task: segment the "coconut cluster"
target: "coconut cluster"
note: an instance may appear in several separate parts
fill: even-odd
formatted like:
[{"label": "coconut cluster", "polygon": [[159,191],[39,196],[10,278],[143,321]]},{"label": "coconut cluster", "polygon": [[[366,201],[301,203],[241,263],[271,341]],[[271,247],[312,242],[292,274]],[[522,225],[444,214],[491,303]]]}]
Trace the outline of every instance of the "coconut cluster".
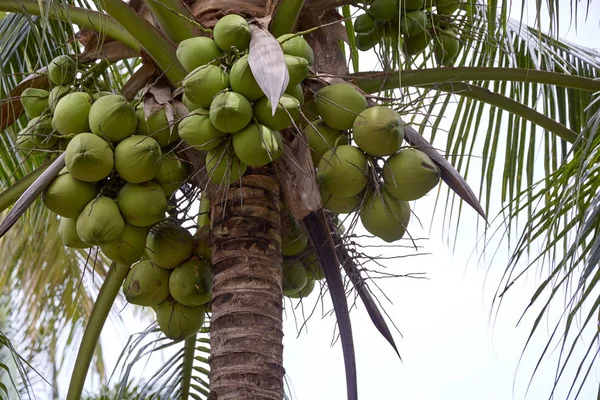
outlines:
[{"label": "coconut cluster", "polygon": [[456,30],[451,21],[451,15],[457,13],[460,8],[470,11],[464,7],[470,7],[468,3],[463,0],[374,0],[365,8],[365,13],[358,16],[354,21],[355,39],[357,48],[362,51],[367,51],[386,38],[397,40],[400,36],[404,53],[409,57],[417,56],[428,48],[432,48],[435,59],[439,66],[451,66],[458,55],[460,44],[456,34]]},{"label": "coconut cluster", "polygon": [[258,84],[251,70],[248,59],[248,49],[251,29],[245,19],[237,15],[227,15],[219,20],[214,27],[212,38],[204,37],[191,38],[180,42],[176,53],[179,60],[189,72],[183,82],[183,102],[191,113],[179,123],[179,136],[187,145],[205,153],[207,174],[213,183],[226,185],[235,182],[244,174],[248,166],[253,167],[263,166],[277,160],[283,152],[282,130],[293,126],[300,116],[300,108],[305,97],[300,83],[306,78],[315,56],[305,39],[298,35],[288,34],[278,38],[283,52],[290,79],[285,94],[281,97],[274,113],[271,104]]}]

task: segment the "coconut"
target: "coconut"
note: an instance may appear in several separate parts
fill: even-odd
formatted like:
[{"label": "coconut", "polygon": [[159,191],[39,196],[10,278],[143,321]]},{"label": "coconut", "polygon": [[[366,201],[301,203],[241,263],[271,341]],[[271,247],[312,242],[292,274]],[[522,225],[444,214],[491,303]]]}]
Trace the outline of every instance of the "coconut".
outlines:
[{"label": "coconut", "polygon": [[194,236],[195,244],[194,255],[203,259],[207,261],[207,262],[211,262],[212,258],[210,246],[211,246],[211,230],[209,225],[204,225],[199,227]]},{"label": "coconut", "polygon": [[236,61],[231,68],[229,75],[229,82],[232,90],[243,95],[247,99],[250,101],[255,101],[264,96],[264,94],[257,82],[251,70],[248,60],[248,55],[245,55]]},{"label": "coconut", "polygon": [[89,113],[89,123],[92,133],[109,140],[113,142],[118,142],[131,135],[135,132],[138,122],[134,107],[123,96],[111,94],[101,97],[93,103]]},{"label": "coconut", "polygon": [[74,178],[87,182],[95,182],[105,178],[109,175],[113,168],[114,164],[114,155],[112,150],[108,143],[101,138],[91,133],[82,133],[75,136],[69,143],[65,152],[65,162],[68,170]]},{"label": "coconut", "polygon": [[400,3],[402,7],[403,7],[405,11],[411,11],[416,10],[423,9],[426,7],[426,3],[429,3],[430,8],[431,4],[435,4],[436,0],[402,0]]},{"label": "coconut", "polygon": [[288,211],[284,211],[281,218],[282,220],[281,238],[282,254],[285,256],[289,256],[296,255],[305,250],[308,244],[308,237]]},{"label": "coconut", "polygon": [[87,243],[83,242],[78,236],[76,228],[77,218],[61,218],[59,224],[58,233],[64,246],[74,248],[86,248],[90,247]]},{"label": "coconut", "polygon": [[179,135],[188,145],[193,147],[198,150],[207,151],[215,148],[222,144],[225,139],[229,136],[227,133],[221,131],[214,127],[210,120],[209,114],[209,110],[201,108],[192,112],[179,123]]},{"label": "coconut", "polygon": [[96,92],[92,94],[92,99],[94,102],[100,98],[108,95],[112,95],[113,93],[109,91],[99,91],[101,92]]},{"label": "coconut", "polygon": [[88,120],[89,114],[92,104],[92,99],[87,93],[81,92],[75,92],[66,95],[60,99],[56,105],[52,119],[52,126],[56,131],[62,135],[68,135],[77,134],[90,131],[90,126]]},{"label": "coconut", "polygon": [[311,294],[315,287],[315,281],[309,279],[304,287],[299,291],[293,294],[287,296],[290,298],[297,299],[302,299],[307,297]]},{"label": "coconut", "polygon": [[239,93],[228,91],[217,95],[210,105],[209,118],[214,127],[223,132],[231,133],[241,130],[249,123],[252,118],[252,107],[246,98]]},{"label": "coconut", "polygon": [[56,86],[50,90],[48,97],[48,105],[53,112],[59,100],[64,96],[69,93],[71,89],[69,87],[65,86]]},{"label": "coconut", "polygon": [[356,35],[355,40],[356,47],[361,51],[365,52],[370,50],[378,44],[382,37],[377,31],[375,31],[369,34],[362,34]]},{"label": "coconut", "polygon": [[90,201],[78,217],[76,225],[78,235],[82,241],[91,245],[101,245],[106,244],[118,239],[121,235],[125,225],[116,202],[110,198],[105,196],[101,196]]},{"label": "coconut", "polygon": [[185,107],[191,112],[197,109],[201,108],[201,106],[190,101],[184,93],[182,96],[182,101]]},{"label": "coconut", "polygon": [[253,109],[254,117],[261,123],[276,131],[284,129],[292,125],[292,122],[298,119],[300,115],[300,102],[294,97],[287,94],[283,94],[279,101],[274,115],[273,116],[271,102],[267,97],[263,97],[254,104]]},{"label": "coconut", "polygon": [[49,105],[48,101],[49,93],[47,90],[34,88],[26,88],[21,94],[21,102],[23,106],[25,112],[29,118],[39,117]]},{"label": "coconut", "polygon": [[323,189],[320,189],[320,194],[323,205],[324,208],[335,213],[339,213],[346,214],[357,210],[359,205],[361,204],[362,194],[359,194],[355,196],[345,197],[341,197],[334,194],[330,193]]},{"label": "coconut", "polygon": [[197,306],[205,304],[211,300],[212,290],[213,275],[210,264],[203,260],[191,259],[176,267],[172,272],[169,279],[169,290],[173,298],[178,302],[186,306]]},{"label": "coconut", "polygon": [[50,116],[44,115],[41,116],[32,118],[28,123],[24,130],[24,134],[29,136],[32,143],[39,148],[44,149],[48,149],[57,144],[58,136],[53,134],[53,130]]},{"label": "coconut", "polygon": [[288,266],[284,266],[282,270],[282,294],[288,296],[294,294],[298,292],[306,285],[307,281],[307,274],[306,270],[301,262],[296,262]]},{"label": "coconut", "polygon": [[386,190],[382,190],[381,193],[371,193],[360,212],[360,218],[363,225],[367,231],[387,242],[393,242],[400,239],[404,236],[410,217],[410,207],[408,202],[399,200],[391,196]]},{"label": "coconut", "polygon": [[312,49],[306,40],[301,36],[297,34],[285,34],[277,38],[278,41],[281,45],[284,54],[294,56],[301,57],[307,60],[308,64],[311,65],[314,63],[314,53]]},{"label": "coconut", "polygon": [[130,265],[140,260],[145,248],[146,237],[149,229],[142,227],[136,227],[126,223],[123,231],[120,237],[114,241],[100,246],[103,253],[112,260],[121,264]]},{"label": "coconut", "polygon": [[208,108],[216,95],[229,87],[229,75],[221,67],[214,65],[205,65],[197,68],[190,72],[184,79],[182,83],[187,100],[203,108]]},{"label": "coconut", "polygon": [[309,70],[309,62],[305,58],[291,55],[284,54],[284,58],[286,65],[288,69],[289,76],[289,80],[288,84],[286,88],[291,88],[299,84],[307,77]]},{"label": "coconut", "polygon": [[176,51],[176,57],[187,71],[191,71],[200,66],[208,64],[223,56],[223,52],[218,47],[214,40],[206,37],[191,37],[180,42]]},{"label": "coconut", "polygon": [[285,92],[287,94],[292,96],[297,99],[301,106],[304,102],[304,91],[301,84],[295,86],[287,88]]},{"label": "coconut", "polygon": [[416,11],[411,11],[404,14],[400,22],[400,28],[402,33],[407,37],[417,36],[425,33],[427,26],[427,16],[424,11],[420,10],[414,10]]},{"label": "coconut", "polygon": [[385,21],[389,21],[398,15],[399,5],[399,0],[373,0],[373,1],[367,11],[370,17],[376,20]]},{"label": "coconut", "polygon": [[204,323],[206,310],[205,306],[188,307],[179,303],[172,298],[168,299],[154,307],[158,324],[161,330],[168,338],[179,341],[187,338],[197,333]]},{"label": "coconut", "polygon": [[458,10],[460,6],[464,1],[465,0],[437,0],[436,3],[436,9],[438,14],[445,15],[449,15],[453,14],[456,10]]},{"label": "coconut", "polygon": [[325,274],[317,254],[314,250],[312,252],[303,258],[302,257],[302,262],[306,270],[307,276],[309,280],[320,280],[325,279]]},{"label": "coconut", "polygon": [[17,134],[16,144],[15,148],[23,153],[23,155],[27,157],[32,156],[37,157],[46,155],[44,154],[46,153],[42,150],[31,141],[31,135],[24,129]]},{"label": "coconut", "polygon": [[206,171],[208,176],[212,182],[220,186],[222,184],[227,186],[237,181],[245,172],[247,168],[247,165],[239,160],[232,148],[226,145],[222,146],[208,151],[206,155]]},{"label": "coconut", "polygon": [[354,29],[357,34],[365,35],[373,32],[375,28],[375,22],[372,17],[367,14],[362,14],[357,17],[354,22]]},{"label": "coconut", "polygon": [[167,201],[163,191],[158,183],[150,181],[138,184],[128,183],[121,188],[116,199],[117,203],[126,222],[132,225],[140,227],[145,227],[153,225],[163,220],[167,207]]},{"label": "coconut", "polygon": [[215,25],[213,31],[214,40],[220,49],[226,52],[232,52],[234,47],[238,52],[242,52],[248,49],[251,37],[250,26],[244,18],[238,15],[233,14],[229,14],[220,19]]},{"label": "coconut", "polygon": [[162,268],[173,269],[178,265],[189,259],[192,255],[195,243],[193,238],[189,231],[173,222],[168,221],[159,224],[150,231],[147,236],[146,241],[147,254],[150,260]]},{"label": "coconut", "polygon": [[144,306],[154,306],[167,300],[169,296],[169,279],[170,271],[161,268],[155,265],[149,260],[145,260],[137,263],[130,269],[124,282],[122,288],[126,299],[129,303]]},{"label": "coconut", "polygon": [[353,123],[357,115],[367,108],[367,100],[353,85],[345,83],[338,83],[323,87],[316,93],[315,102],[316,108],[325,124],[334,129],[343,130],[352,128]]},{"label": "coconut", "polygon": [[140,104],[136,109],[136,113],[138,120],[138,122],[135,134],[150,136],[157,141],[160,147],[165,147],[179,139],[178,130],[178,126],[179,125],[168,119],[164,108],[161,108],[157,111],[151,114],[147,119],[145,118],[143,105]]},{"label": "coconut", "polygon": [[187,163],[184,162],[171,152],[163,157],[157,174],[155,179],[163,190],[167,198],[171,196],[187,179],[190,173],[190,170]]},{"label": "coconut", "polygon": [[420,150],[408,148],[410,149],[405,149],[390,157],[386,161],[383,168],[383,176],[385,184],[385,188],[389,194],[398,199],[407,201],[414,200],[421,198],[438,184],[440,179],[440,170],[430,157]]},{"label": "coconut", "polygon": [[63,85],[72,83],[75,79],[77,70],[77,66],[74,60],[70,57],[66,55],[62,55],[53,59],[50,63],[47,68],[48,76],[49,80],[56,85]]},{"label": "coconut", "polygon": [[361,150],[353,146],[347,145],[343,145],[327,151],[323,156],[318,166],[317,179],[322,189],[339,197],[349,197],[358,195],[365,187],[367,183],[367,158]]},{"label": "coconut", "polygon": [[400,148],[402,144],[404,136],[404,124],[398,113],[389,107],[379,106],[375,106],[366,109],[358,115],[353,124],[353,139],[360,149],[371,155],[380,156],[387,156],[396,153]]},{"label": "coconut", "polygon": [[431,36],[427,32],[423,33],[423,34],[405,38],[403,43],[403,47],[405,54],[409,56],[413,56],[417,55],[421,53],[428,47],[431,40]]},{"label": "coconut", "polygon": [[339,130],[331,128],[325,124],[320,118],[309,123],[303,132],[307,135],[308,143],[311,150],[311,157],[314,165],[316,168],[324,153],[338,145],[348,145],[348,137]]},{"label": "coconut", "polygon": [[434,40],[434,54],[436,61],[439,65],[448,66],[453,64],[458,55],[460,42],[459,42],[453,29],[449,28],[445,30],[437,30]]},{"label": "coconut", "polygon": [[42,195],[43,202],[46,207],[60,216],[68,218],[77,218],[89,202],[93,200],[98,195],[99,191],[95,184],[81,181],[76,179],[69,173],[65,171],[55,178],[45,190]]},{"label": "coconut", "polygon": [[277,131],[270,130],[266,125],[251,123],[243,129],[233,134],[233,149],[238,159],[249,166],[263,166],[281,157],[283,150],[283,144],[281,134]]},{"label": "coconut", "polygon": [[135,183],[140,183],[148,181],[156,177],[160,168],[160,164],[162,157],[161,149],[158,143],[151,137],[139,135],[133,135],[121,141],[116,147],[114,152],[115,168],[121,177],[128,182]]}]

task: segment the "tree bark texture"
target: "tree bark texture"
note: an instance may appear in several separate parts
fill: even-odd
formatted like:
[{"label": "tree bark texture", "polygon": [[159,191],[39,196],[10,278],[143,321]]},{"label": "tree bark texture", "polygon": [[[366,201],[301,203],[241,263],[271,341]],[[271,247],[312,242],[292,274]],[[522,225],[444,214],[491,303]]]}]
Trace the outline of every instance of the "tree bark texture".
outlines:
[{"label": "tree bark texture", "polygon": [[212,246],[213,270],[214,274],[210,344],[211,348],[210,367],[210,400],[281,400],[283,396],[282,291],[282,265],[280,227],[280,202],[279,185],[271,166],[252,170],[238,182],[229,187],[223,198],[213,200],[211,209],[213,237]]}]

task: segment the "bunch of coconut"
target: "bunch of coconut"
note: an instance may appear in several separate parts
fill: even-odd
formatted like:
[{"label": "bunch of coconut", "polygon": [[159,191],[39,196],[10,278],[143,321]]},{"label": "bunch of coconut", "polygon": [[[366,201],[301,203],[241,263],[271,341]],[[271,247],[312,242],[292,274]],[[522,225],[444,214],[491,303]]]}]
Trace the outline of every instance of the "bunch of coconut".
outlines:
[{"label": "bunch of coconut", "polygon": [[212,276],[210,253],[206,252],[208,241],[209,225],[201,226],[195,237],[185,228],[175,221],[167,220],[152,227],[142,241],[142,248],[145,248],[143,259],[132,266],[123,284],[123,292],[127,301],[132,304],[140,306],[151,306],[155,312],[158,324],[165,336],[175,340],[182,340],[198,332],[203,324],[212,294]]},{"label": "bunch of coconut", "polygon": [[354,21],[355,39],[357,48],[362,51],[369,50],[386,38],[396,39],[400,37],[404,53],[409,57],[417,56],[432,46],[436,61],[440,65],[451,65],[459,53],[459,43],[454,29],[450,27],[446,21],[461,8],[468,6],[467,2],[460,0],[374,0],[366,9],[364,14],[359,15]]},{"label": "bunch of coconut", "polygon": [[283,151],[282,137],[280,131],[294,125],[300,115],[300,107],[305,99],[301,83],[306,77],[315,55],[305,39],[297,35],[283,35],[278,40],[282,48],[289,75],[289,83],[273,114],[271,104],[259,86],[249,66],[248,51],[250,36],[250,26],[244,18],[238,15],[230,14],[220,19],[215,25],[212,37],[195,37],[180,42],[176,53],[180,62],[189,72],[183,83],[183,102],[191,113],[179,123],[179,136],[187,145],[205,153],[207,174],[213,183],[226,185],[235,182],[244,174],[248,166],[254,167],[263,166],[279,158]]},{"label": "bunch of coconut", "polygon": [[336,83],[321,88],[315,95],[315,110],[320,117],[310,122],[305,129],[312,155],[324,208],[336,214],[358,212],[363,226],[372,234],[388,242],[393,242],[404,237],[410,217],[409,201],[420,199],[438,184],[440,177],[440,169],[426,154],[418,149],[403,146],[405,125],[400,116],[394,109],[381,105],[369,107],[365,96],[349,83]]}]

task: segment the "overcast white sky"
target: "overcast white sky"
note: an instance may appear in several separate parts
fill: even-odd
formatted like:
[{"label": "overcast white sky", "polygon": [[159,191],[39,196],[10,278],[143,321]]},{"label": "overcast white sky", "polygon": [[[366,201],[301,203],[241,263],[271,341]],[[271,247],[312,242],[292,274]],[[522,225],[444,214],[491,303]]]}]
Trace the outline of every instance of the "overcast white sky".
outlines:
[{"label": "overcast white sky", "polygon": [[[488,269],[490,259],[478,263],[469,258],[475,248],[477,216],[470,210],[464,210],[458,244],[453,252],[445,241],[448,231],[443,232],[439,216],[430,232],[428,226],[435,198],[431,195],[417,203],[413,209],[426,226],[423,231],[414,223],[411,231],[416,237],[430,236],[423,251],[434,254],[386,262],[391,273],[427,272],[428,281],[403,278],[378,282],[393,304],[381,299],[385,307],[402,332],[403,337],[394,331],[403,359],[402,363],[372,325],[361,305],[351,313],[357,358],[360,398],[364,400],[381,399],[442,400],[500,400],[525,398],[527,385],[547,337],[539,334],[519,365],[519,360],[534,314],[528,315],[519,327],[515,326],[538,282],[533,276],[511,291],[498,315],[491,314],[491,301],[507,260],[505,247]],[[341,400],[345,398],[343,359],[339,342],[331,348],[335,320],[330,315],[322,320],[320,307],[308,324],[308,333],[304,332],[297,337],[297,325],[290,310],[286,310],[284,364],[297,400]],[[565,20],[561,25],[562,36],[574,42],[591,47],[600,47],[600,7],[597,1],[592,8],[587,22],[580,21],[577,33]],[[527,394],[528,399],[545,399],[553,382],[557,352],[553,351],[551,357],[545,359]],[[596,367],[580,399],[595,399],[600,379],[600,367]],[[122,347],[115,344],[116,336],[107,332],[105,344],[116,350]],[[109,370],[119,354],[110,352],[107,365]],[[144,324],[131,325],[130,334],[139,331]],[[553,326],[549,322],[540,330],[549,332]],[[325,309],[331,309],[327,293]],[[66,379],[71,371],[68,367],[63,373]],[[314,294],[307,303],[313,304]],[[60,391],[66,392],[67,383]]]}]

